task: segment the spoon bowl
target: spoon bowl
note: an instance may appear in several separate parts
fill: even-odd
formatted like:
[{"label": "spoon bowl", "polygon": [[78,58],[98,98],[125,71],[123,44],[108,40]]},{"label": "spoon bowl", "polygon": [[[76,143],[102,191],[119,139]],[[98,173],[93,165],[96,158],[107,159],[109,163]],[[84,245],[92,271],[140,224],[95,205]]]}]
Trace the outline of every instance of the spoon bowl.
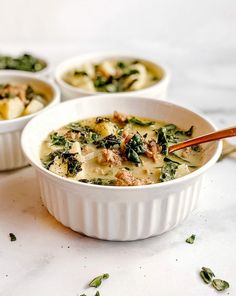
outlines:
[{"label": "spoon bowl", "polygon": [[233,127],[226,129],[211,133],[201,136],[182,142],[178,143],[173,145],[168,148],[168,152],[171,153],[184,148],[204,143],[218,140],[230,137],[236,136],[236,127]]}]

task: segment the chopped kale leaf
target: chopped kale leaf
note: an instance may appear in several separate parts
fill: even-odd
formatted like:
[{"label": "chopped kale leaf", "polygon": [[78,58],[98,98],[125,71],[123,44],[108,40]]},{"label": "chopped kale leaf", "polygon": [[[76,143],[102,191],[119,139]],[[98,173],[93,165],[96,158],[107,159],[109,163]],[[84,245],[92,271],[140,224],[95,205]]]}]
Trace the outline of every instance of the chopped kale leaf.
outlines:
[{"label": "chopped kale leaf", "polygon": [[141,162],[139,155],[143,154],[145,151],[145,147],[141,137],[139,133],[136,133],[129,141],[126,145],[126,156],[128,160],[137,164]]},{"label": "chopped kale leaf", "polygon": [[95,143],[97,148],[116,148],[120,146],[121,142],[120,138],[119,138],[114,135],[108,135],[108,136],[100,140]]},{"label": "chopped kale leaf", "polygon": [[163,182],[169,181],[174,179],[175,178],[175,174],[177,169],[179,165],[179,164],[170,160],[168,162],[166,159],[166,162],[162,168],[161,170],[160,181]]},{"label": "chopped kale leaf", "polygon": [[141,126],[149,126],[154,124],[156,122],[150,121],[148,122],[142,121],[134,117],[130,118],[132,119],[128,119],[128,123],[130,123]]},{"label": "chopped kale leaf", "polygon": [[193,130],[193,126],[191,126],[189,130],[185,131],[182,131],[177,128],[174,124],[169,124],[165,126],[158,129],[157,132],[157,142],[162,148],[162,154],[167,155],[168,153],[168,147],[170,143],[176,143],[182,140],[183,141],[185,140],[192,135]]}]

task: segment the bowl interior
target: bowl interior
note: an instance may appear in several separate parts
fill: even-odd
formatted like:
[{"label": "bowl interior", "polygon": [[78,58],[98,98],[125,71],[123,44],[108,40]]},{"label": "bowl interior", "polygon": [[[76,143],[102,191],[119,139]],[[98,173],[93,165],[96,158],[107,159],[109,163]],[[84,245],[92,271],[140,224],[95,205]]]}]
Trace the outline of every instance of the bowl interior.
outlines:
[{"label": "bowl interior", "polygon": [[[40,157],[39,158],[41,144],[50,132],[63,126],[71,122],[87,118],[111,114],[116,110],[123,113],[146,117],[163,121],[167,123],[173,123],[183,129],[189,129],[192,125],[195,127],[193,137],[212,132],[216,129],[210,122],[199,115],[187,109],[170,103],[161,101],[154,99],[150,99],[116,95],[100,95],[100,96],[77,99],[63,103],[41,114],[33,119],[26,127],[23,133],[22,140],[23,149],[31,162],[41,166]],[[204,144],[205,154],[204,152],[203,164],[210,160],[216,152],[218,144],[213,142],[211,143]]]},{"label": "bowl interior", "polygon": [[[158,64],[143,58],[137,56],[124,54],[115,54],[104,53],[95,55],[91,54],[79,57],[76,57],[68,60],[59,65],[56,71],[56,80],[65,87],[78,92],[91,93],[87,91],[71,85],[64,81],[64,77],[67,72],[75,69],[81,66],[86,63],[98,64],[105,60],[109,59],[114,60],[120,60],[124,61],[131,60],[138,60],[142,62],[150,71],[158,77],[158,81],[152,85],[147,87],[148,88],[161,82],[165,78],[167,74],[163,67]],[[100,92],[95,92],[98,93]]]},{"label": "bowl interior", "polygon": [[44,94],[48,102],[52,101],[55,95],[55,91],[54,90],[47,82],[40,79],[34,78],[23,74],[19,75],[10,75],[6,73],[1,73],[0,71],[0,84],[5,84],[9,83],[16,84],[28,84],[36,91],[40,93]]}]

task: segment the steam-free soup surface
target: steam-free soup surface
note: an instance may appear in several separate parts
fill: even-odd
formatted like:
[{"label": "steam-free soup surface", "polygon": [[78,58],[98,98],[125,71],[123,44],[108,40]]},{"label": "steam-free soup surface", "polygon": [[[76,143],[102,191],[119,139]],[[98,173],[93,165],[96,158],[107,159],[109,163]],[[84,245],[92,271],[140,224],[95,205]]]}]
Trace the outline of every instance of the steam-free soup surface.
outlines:
[{"label": "steam-free soup surface", "polygon": [[70,70],[63,75],[63,80],[69,84],[80,89],[94,93],[95,92],[106,92],[110,93],[119,92],[126,92],[139,90],[150,86],[161,80],[163,75],[163,71],[158,67],[140,60],[120,60],[108,59],[96,64],[91,63],[87,63],[76,68]]},{"label": "steam-free soup surface", "polygon": [[188,174],[200,166],[202,159],[202,150],[200,146],[196,146],[190,147],[172,154],[168,154],[168,146],[181,141],[186,140],[191,137],[194,129],[193,125],[187,130],[182,130],[172,124],[168,124],[157,120],[122,114],[114,111],[114,114],[95,118],[90,118],[76,122],[71,123],[55,131],[52,131],[42,144],[41,151],[41,160],[45,168],[58,175],[82,182],[101,185],[128,186],[132,186],[145,185],[168,181]]}]

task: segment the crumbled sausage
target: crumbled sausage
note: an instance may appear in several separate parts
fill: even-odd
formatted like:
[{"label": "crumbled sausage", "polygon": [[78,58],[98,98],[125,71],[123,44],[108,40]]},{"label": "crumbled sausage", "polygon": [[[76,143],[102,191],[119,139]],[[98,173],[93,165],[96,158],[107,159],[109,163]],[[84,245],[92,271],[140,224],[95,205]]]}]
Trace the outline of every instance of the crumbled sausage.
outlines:
[{"label": "crumbled sausage", "polygon": [[102,149],[98,155],[98,159],[97,157],[98,163],[105,165],[116,166],[121,165],[121,160],[122,160],[119,154],[118,155],[118,151],[109,149]]},{"label": "crumbled sausage", "polygon": [[162,152],[161,151],[161,147],[154,141],[156,140],[152,140],[147,144],[147,148],[145,152],[145,155],[149,158],[153,159],[154,163],[155,162],[157,161],[157,157],[158,153]]},{"label": "crumbled sausage", "polygon": [[153,183],[150,179],[146,178],[139,179],[134,177],[132,173],[130,171],[124,170],[119,170],[115,176],[117,178],[115,186],[137,186],[151,184]]},{"label": "crumbled sausage", "polygon": [[113,115],[113,119],[122,124],[126,122],[127,120],[127,116],[123,114],[116,111],[114,111]]},{"label": "crumbled sausage", "polygon": [[26,97],[26,93],[27,85],[23,84],[16,85],[12,85],[8,84],[10,85],[6,85],[2,88],[0,88],[0,96],[3,97],[4,97],[9,94],[13,96],[19,97],[20,99],[24,104],[28,102],[28,101]]}]

